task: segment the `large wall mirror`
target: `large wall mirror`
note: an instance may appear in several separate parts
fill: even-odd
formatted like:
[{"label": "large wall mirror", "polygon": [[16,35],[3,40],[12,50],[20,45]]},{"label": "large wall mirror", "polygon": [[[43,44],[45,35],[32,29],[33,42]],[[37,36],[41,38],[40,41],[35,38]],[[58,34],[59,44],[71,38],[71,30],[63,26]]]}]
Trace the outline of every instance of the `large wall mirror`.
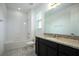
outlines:
[{"label": "large wall mirror", "polygon": [[[59,4],[60,5],[53,7],[55,8],[52,8],[45,13],[45,28],[44,26],[45,33],[49,33],[58,34],[71,35],[72,33],[76,36],[79,36],[79,4],[77,3],[63,3]],[[52,6],[56,5],[54,4],[52,5],[50,6]]]}]

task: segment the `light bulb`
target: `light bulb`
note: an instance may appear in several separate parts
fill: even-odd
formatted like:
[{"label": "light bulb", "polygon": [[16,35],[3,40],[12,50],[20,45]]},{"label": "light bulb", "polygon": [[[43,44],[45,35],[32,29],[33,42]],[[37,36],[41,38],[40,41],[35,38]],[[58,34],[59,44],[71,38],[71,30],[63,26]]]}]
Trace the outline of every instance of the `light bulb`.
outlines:
[{"label": "light bulb", "polygon": [[18,10],[21,10],[21,8],[18,8]]},{"label": "light bulb", "polygon": [[24,22],[24,26],[26,23],[27,22]]}]

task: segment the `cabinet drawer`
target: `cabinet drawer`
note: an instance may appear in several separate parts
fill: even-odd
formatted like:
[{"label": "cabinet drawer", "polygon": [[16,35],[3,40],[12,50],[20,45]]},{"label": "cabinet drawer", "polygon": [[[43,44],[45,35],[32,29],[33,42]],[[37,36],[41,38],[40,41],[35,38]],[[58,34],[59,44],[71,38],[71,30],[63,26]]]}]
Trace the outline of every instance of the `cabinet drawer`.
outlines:
[{"label": "cabinet drawer", "polygon": [[66,46],[62,45],[59,45],[59,51],[68,55],[72,55],[70,56],[74,55],[74,57],[77,53],[76,54],[76,49]]}]

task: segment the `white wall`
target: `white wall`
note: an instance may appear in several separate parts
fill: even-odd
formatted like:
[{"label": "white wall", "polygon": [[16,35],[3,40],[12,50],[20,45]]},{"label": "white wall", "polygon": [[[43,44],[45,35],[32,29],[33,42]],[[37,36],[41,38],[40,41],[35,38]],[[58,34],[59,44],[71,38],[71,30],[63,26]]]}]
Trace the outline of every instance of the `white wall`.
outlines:
[{"label": "white wall", "polygon": [[[8,9],[7,16],[7,34],[8,32],[7,36],[7,40],[5,42],[5,49],[7,50],[17,48],[22,47],[27,44],[25,43],[28,41],[27,36],[27,14],[18,10],[16,10]],[[26,22],[26,24],[23,23]]]},{"label": "white wall", "polygon": [[77,4],[72,7],[71,8],[71,24],[72,32],[77,36],[79,36],[79,3]]},{"label": "white wall", "polygon": [[5,26],[6,22],[6,10],[7,12],[5,4],[1,3],[0,6],[0,20],[2,20],[0,23],[0,56],[4,51],[4,41],[6,38],[6,34],[5,36],[6,31],[4,30],[6,30]]}]

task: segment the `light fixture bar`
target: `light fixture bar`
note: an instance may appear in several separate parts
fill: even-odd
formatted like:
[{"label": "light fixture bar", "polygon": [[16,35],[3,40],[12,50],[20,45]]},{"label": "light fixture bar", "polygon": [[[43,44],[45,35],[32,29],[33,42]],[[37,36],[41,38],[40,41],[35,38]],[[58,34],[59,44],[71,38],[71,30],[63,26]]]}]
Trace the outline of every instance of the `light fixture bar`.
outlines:
[{"label": "light fixture bar", "polygon": [[49,3],[48,5],[48,9],[56,8],[57,6],[61,4],[62,3]]}]

